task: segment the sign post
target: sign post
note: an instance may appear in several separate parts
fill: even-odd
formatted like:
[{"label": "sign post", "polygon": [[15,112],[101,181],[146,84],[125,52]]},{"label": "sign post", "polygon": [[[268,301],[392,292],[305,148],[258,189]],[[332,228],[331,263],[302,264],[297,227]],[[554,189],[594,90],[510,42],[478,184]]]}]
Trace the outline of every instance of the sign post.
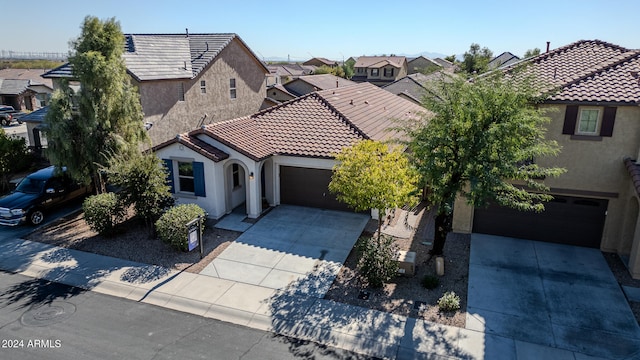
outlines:
[{"label": "sign post", "polygon": [[204,256],[204,248],[202,236],[202,225],[204,216],[198,216],[198,217],[188,223],[187,222],[188,236],[188,250],[189,252],[199,246],[201,260]]}]

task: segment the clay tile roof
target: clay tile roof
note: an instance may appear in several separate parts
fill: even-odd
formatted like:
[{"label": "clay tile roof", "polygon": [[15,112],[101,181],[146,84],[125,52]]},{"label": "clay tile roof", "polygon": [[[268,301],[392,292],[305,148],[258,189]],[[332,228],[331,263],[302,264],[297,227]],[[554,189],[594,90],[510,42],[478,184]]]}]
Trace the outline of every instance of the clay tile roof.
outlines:
[{"label": "clay tile roof", "polygon": [[517,63],[504,69],[508,72],[522,65],[526,65],[524,74],[532,76],[537,85],[546,91],[551,91],[555,93],[548,100],[563,101],[588,101],[640,103],[640,84],[634,75],[640,70],[638,63],[639,50],[631,50],[612,44],[597,40],[582,40]]},{"label": "clay tile roof", "polygon": [[387,65],[391,65],[397,68],[401,68],[406,60],[406,57],[402,56],[362,56],[358,58],[354,67],[375,68],[379,68],[383,67]]},{"label": "clay tile roof", "polygon": [[629,158],[625,158],[624,161],[625,166],[631,177],[632,183],[635,189],[637,194],[640,196],[640,165],[637,164],[636,161]]},{"label": "clay tile roof", "polygon": [[424,108],[368,83],[362,83],[341,88],[316,92],[297,98],[247,117],[206,125],[200,132],[238,151],[255,160],[261,160],[273,155],[285,155],[322,158],[331,158],[344,147],[352,145],[356,141],[363,139],[385,140],[400,135],[388,129],[399,125],[396,121],[416,117]]},{"label": "clay tile roof", "polygon": [[197,137],[196,136],[195,132],[187,134],[179,134],[174,138],[152,148],[152,152],[172,144],[177,143],[181,144],[210,159],[215,162],[218,162],[228,158],[229,154],[202,140]]}]

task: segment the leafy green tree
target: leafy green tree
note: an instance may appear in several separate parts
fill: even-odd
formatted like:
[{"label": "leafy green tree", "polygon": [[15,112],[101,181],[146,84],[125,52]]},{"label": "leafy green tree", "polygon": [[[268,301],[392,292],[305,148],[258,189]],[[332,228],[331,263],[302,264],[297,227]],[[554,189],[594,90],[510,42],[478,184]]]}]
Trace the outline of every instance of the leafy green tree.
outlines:
[{"label": "leafy green tree", "polygon": [[324,65],[323,65],[319,67],[314,71],[314,74],[318,75],[319,74],[331,74],[340,77],[344,78],[346,76],[342,67],[332,67]]},{"label": "leafy green tree", "polygon": [[9,181],[12,175],[19,171],[24,170],[29,166],[32,159],[28,151],[25,140],[23,137],[8,136],[3,129],[0,128],[0,193],[5,193],[12,189],[10,187]]},{"label": "leafy green tree", "polygon": [[488,68],[489,61],[493,58],[493,52],[486,47],[480,49],[480,45],[476,43],[472,43],[468,51],[464,53],[463,58],[462,65],[462,70],[470,74],[480,74],[486,72]]},{"label": "leafy green tree", "polygon": [[[433,115],[407,128],[409,144],[414,163],[428,189],[428,200],[437,207],[435,222],[435,239],[431,253],[436,256],[442,254],[447,234],[452,230],[453,207],[456,196],[461,193],[471,206],[486,206],[490,201],[523,211],[544,211],[544,202],[551,199],[543,182],[544,177],[561,175],[565,169],[540,167],[533,160],[539,157],[554,156],[560,151],[556,142],[544,139],[545,125],[549,120],[536,105],[540,99],[536,90],[523,79],[515,80],[496,75],[479,77],[472,83],[457,79],[436,82],[422,102]],[[514,180],[525,187],[513,185]]]},{"label": "leafy green tree", "polygon": [[342,67],[344,74],[344,78],[349,79],[351,79],[355,73],[355,60],[351,59],[348,59],[342,66]]},{"label": "leafy green tree", "polygon": [[344,148],[336,157],[337,163],[334,167],[329,189],[333,193],[337,194],[337,198],[357,211],[363,211],[376,208],[378,212],[378,241],[380,237],[381,225],[387,210],[409,204],[414,205],[417,201],[418,175],[403,152],[397,147],[389,151],[389,145],[371,140],[363,140],[350,147]]},{"label": "leafy green tree", "polygon": [[540,54],[541,52],[542,51],[538,48],[533,48],[535,49],[529,49],[525,52],[524,57],[525,59],[528,58],[536,56]]},{"label": "leafy green tree", "polygon": [[449,55],[451,56],[447,56],[443,59],[453,63],[451,64],[456,63],[457,59],[456,61],[456,55]]},{"label": "leafy green tree", "polygon": [[73,69],[73,78],[81,83],[81,88],[76,95],[66,82],[54,94],[45,121],[45,132],[48,142],[47,155],[53,165],[66,166],[70,175],[77,180],[87,183],[93,178],[99,191],[104,191],[104,185],[99,176],[99,169],[106,165],[110,156],[117,156],[138,150],[139,142],[148,138],[143,128],[143,115],[138,93],[131,83],[122,56],[124,49],[124,36],[121,31],[119,23],[113,18],[103,21],[95,17],[87,16],[84,20],[80,37],[71,43],[73,49],[69,61]]},{"label": "leafy green tree", "polygon": [[110,183],[120,188],[118,196],[126,206],[132,205],[137,215],[144,219],[150,230],[154,222],[161,216],[163,212],[174,204],[174,200],[170,192],[170,188],[166,183],[167,174],[160,159],[151,153],[145,154],[135,152],[125,157],[112,157],[109,162],[109,167],[106,171]]}]

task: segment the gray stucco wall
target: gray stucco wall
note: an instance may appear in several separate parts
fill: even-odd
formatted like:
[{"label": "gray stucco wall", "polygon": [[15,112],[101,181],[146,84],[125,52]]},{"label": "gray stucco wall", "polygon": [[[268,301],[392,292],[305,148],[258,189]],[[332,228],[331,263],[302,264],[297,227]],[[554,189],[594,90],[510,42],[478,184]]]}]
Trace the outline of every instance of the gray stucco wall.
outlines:
[{"label": "gray stucco wall", "polygon": [[[264,99],[266,91],[265,82],[266,71],[238,40],[233,40],[203,72],[196,79],[147,81],[135,83],[139,90],[145,121],[153,123],[149,133],[154,145],[172,138],[178,134],[194,130],[200,125],[205,114],[204,124],[250,115],[258,111]],[[236,82],[236,99],[230,99],[230,81],[233,77]],[[184,86],[184,101],[180,101],[180,86]],[[201,92],[201,81],[205,81],[206,93]]]}]

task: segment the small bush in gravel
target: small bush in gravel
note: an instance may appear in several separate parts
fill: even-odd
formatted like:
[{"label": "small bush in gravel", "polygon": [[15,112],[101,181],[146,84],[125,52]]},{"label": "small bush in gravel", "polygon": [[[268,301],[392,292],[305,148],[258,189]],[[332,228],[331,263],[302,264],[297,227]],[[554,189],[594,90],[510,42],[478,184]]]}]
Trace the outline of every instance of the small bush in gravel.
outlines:
[{"label": "small bush in gravel", "polygon": [[83,208],[85,220],[89,227],[100,234],[105,235],[112,234],[117,224],[119,224],[125,218],[125,209],[117,195],[114,193],[101,193],[103,194],[94,195],[86,198],[83,203]]},{"label": "small bush in gravel", "polygon": [[200,215],[204,216],[205,212],[202,208],[195,204],[183,204],[171,208],[167,211],[156,221],[155,226],[158,236],[163,242],[167,243],[176,249],[184,251],[188,250],[188,230],[186,225],[191,221]]},{"label": "small bush in gravel", "polygon": [[390,236],[383,235],[379,237],[362,237],[359,239],[358,248],[360,255],[358,266],[359,271],[371,287],[377,288],[381,287],[397,275],[398,269],[398,250],[394,243],[394,239]]},{"label": "small bush in gravel", "polygon": [[421,283],[423,287],[427,289],[432,290],[438,287],[440,281],[438,277],[433,275],[425,275],[422,279]]},{"label": "small bush in gravel", "polygon": [[438,306],[441,311],[455,311],[460,309],[460,300],[459,296],[455,294],[452,290],[444,294],[438,301]]}]

